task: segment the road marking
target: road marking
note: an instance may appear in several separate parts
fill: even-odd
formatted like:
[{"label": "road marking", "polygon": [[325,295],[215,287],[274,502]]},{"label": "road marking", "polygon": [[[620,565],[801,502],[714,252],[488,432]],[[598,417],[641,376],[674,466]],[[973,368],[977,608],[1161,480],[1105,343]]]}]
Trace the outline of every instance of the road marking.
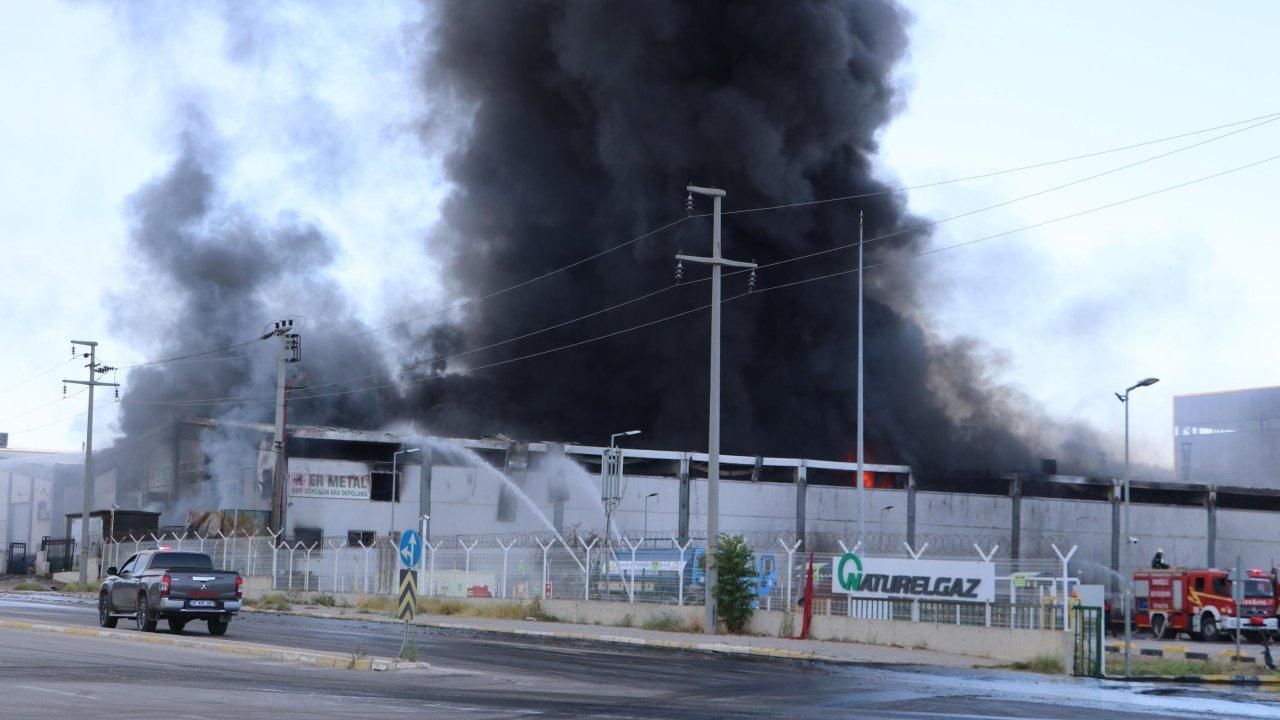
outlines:
[{"label": "road marking", "polygon": [[85,694],[63,691],[45,687],[24,685],[19,685],[15,687],[24,689],[41,691],[81,699],[93,699],[92,694]]}]

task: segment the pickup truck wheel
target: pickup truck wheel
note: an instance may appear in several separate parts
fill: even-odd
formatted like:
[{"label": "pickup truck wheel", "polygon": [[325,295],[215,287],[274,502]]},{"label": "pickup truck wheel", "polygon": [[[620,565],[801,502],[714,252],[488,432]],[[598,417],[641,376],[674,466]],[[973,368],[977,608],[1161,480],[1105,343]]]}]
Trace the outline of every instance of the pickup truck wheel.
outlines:
[{"label": "pickup truck wheel", "polygon": [[106,593],[101,593],[98,600],[98,607],[99,623],[101,627],[108,628],[114,628],[117,626],[118,618],[112,616],[112,609],[108,597]]},{"label": "pickup truck wheel", "polygon": [[229,626],[229,622],[225,620],[211,619],[208,622],[208,630],[210,635],[217,636],[225,635]]},{"label": "pickup truck wheel", "polygon": [[182,633],[187,623],[187,620],[171,618],[167,621],[170,631],[175,634],[179,634]]},{"label": "pickup truck wheel", "polygon": [[141,592],[137,599],[137,606],[136,623],[139,631],[148,632],[155,632],[157,625],[157,620],[151,615],[146,594]]}]

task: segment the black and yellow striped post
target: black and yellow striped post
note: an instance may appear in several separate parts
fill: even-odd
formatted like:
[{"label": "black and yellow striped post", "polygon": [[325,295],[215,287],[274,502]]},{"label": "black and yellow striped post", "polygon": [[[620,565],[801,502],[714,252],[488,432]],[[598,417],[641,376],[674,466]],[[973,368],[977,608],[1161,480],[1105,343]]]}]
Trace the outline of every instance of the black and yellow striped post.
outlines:
[{"label": "black and yellow striped post", "polygon": [[414,570],[401,568],[400,572],[397,608],[397,617],[405,622],[404,638],[400,654],[401,658],[417,661],[417,654],[416,641],[411,648],[410,641],[410,625],[416,611],[417,599],[416,574]]}]

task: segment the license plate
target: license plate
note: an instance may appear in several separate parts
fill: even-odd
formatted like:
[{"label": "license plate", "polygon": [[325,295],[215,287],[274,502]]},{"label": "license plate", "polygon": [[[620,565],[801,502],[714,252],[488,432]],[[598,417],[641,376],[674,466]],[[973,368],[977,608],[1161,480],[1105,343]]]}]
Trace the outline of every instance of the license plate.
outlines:
[{"label": "license plate", "polygon": [[188,607],[216,607],[216,601],[212,600],[200,600],[188,600]]}]

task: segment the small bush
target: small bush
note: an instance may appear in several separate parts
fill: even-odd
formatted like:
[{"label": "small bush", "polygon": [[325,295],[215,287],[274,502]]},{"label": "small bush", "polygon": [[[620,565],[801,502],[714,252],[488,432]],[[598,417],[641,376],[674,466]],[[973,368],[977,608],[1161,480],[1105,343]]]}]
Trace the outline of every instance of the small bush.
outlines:
[{"label": "small bush", "polygon": [[632,616],[629,614],[625,614],[618,624],[619,627],[628,628],[633,627],[634,622]]},{"label": "small bush", "polygon": [[742,536],[722,534],[716,547],[715,560],[718,575],[715,593],[717,613],[730,633],[740,634],[754,612],[752,604],[756,599],[753,582],[757,575],[754,554]]},{"label": "small bush", "polygon": [[360,599],[356,606],[356,612],[366,614],[390,613],[395,611],[395,599],[389,596],[367,596]]},{"label": "small bush", "polygon": [[662,612],[650,616],[643,621],[641,627],[646,630],[651,630],[673,632],[687,632],[691,630],[690,624],[682,617],[676,613],[668,612]]},{"label": "small bush", "polygon": [[1033,658],[1027,661],[1016,662],[1009,665],[1012,669],[1036,672],[1046,674],[1062,674],[1063,670],[1062,662],[1062,658],[1054,655],[1041,655]]},{"label": "small bush", "polygon": [[563,618],[556,616],[545,611],[542,607],[540,598],[535,598],[530,602],[526,612],[526,619],[547,622],[566,622]]},{"label": "small bush", "polygon": [[12,589],[16,591],[41,591],[49,589],[40,583],[28,581],[25,581],[15,584]]},{"label": "small bush", "polygon": [[247,604],[251,607],[264,610],[281,611],[287,611],[292,610],[292,604],[289,599],[284,594],[276,593],[272,593],[253,600],[248,600]]},{"label": "small bush", "polygon": [[455,599],[424,598],[420,598],[418,604],[418,611],[424,614],[452,616],[453,615],[460,615],[465,613],[466,607],[464,603]]},{"label": "small bush", "polygon": [[329,607],[336,607],[336,601],[333,595],[325,593],[321,593],[311,597],[311,603],[318,606]]},{"label": "small bush", "polygon": [[65,583],[57,588],[58,592],[71,593],[97,593],[101,587],[98,584],[94,583],[78,584],[80,583]]}]

